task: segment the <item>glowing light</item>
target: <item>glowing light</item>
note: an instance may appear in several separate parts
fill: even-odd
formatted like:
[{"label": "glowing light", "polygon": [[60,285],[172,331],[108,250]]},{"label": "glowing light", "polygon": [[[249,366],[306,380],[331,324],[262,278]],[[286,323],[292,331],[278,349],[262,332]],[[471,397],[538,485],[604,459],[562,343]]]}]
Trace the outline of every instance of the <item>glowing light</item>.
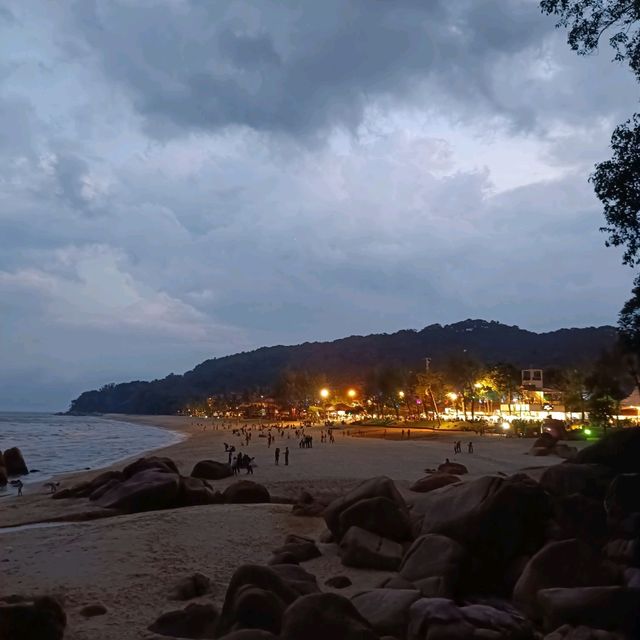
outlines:
[{"label": "glowing light", "polygon": [[458,397],[458,394],[454,392],[451,392],[447,394],[447,396],[448,398],[453,401],[456,401]]},{"label": "glowing light", "polygon": [[590,429],[584,429],[584,434],[588,436],[592,433]]},{"label": "glowing light", "polygon": [[405,397],[405,395],[404,391],[399,391],[398,394],[399,398],[401,398],[401,399]]},{"label": "glowing light", "polygon": [[320,396],[324,399],[328,398],[330,394],[329,389],[325,388],[322,388],[320,391]]},{"label": "glowing light", "polygon": [[511,428],[511,426],[509,422],[506,421],[501,424],[503,425],[501,425],[504,430],[507,430]]},{"label": "glowing light", "polygon": [[348,397],[353,399],[354,398],[356,397],[357,393],[355,389],[352,388],[347,391],[347,393]]},{"label": "glowing light", "polygon": [[481,389],[483,387],[482,383],[478,382],[477,381],[474,385],[475,388],[477,389]]}]

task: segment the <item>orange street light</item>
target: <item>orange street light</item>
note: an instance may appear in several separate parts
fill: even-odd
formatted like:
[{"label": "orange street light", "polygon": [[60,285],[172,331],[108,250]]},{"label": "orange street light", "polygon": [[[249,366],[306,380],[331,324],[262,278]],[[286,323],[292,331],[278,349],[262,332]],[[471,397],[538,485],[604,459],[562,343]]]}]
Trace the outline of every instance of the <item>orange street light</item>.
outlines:
[{"label": "orange street light", "polygon": [[322,388],[320,391],[320,395],[323,399],[327,399],[328,398],[330,394],[329,389],[325,388]]},{"label": "orange street light", "polygon": [[352,388],[347,391],[347,393],[348,397],[352,399],[356,397],[357,393],[355,389]]},{"label": "orange street light", "polygon": [[458,394],[454,392],[450,392],[446,394],[448,398],[453,401],[456,401],[458,397]]},{"label": "orange street light", "polygon": [[399,391],[398,394],[399,398],[403,399],[405,396],[405,392],[403,391]]}]

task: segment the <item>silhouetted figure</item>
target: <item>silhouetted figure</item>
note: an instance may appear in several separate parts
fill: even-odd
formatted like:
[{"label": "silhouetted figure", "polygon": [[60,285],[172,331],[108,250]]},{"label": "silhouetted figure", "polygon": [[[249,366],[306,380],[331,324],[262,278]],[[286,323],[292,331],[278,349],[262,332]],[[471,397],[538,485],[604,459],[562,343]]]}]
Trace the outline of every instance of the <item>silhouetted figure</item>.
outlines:
[{"label": "silhouetted figure", "polygon": [[473,454],[474,450],[473,448],[473,444],[474,443],[470,442],[468,444],[468,453]]},{"label": "silhouetted figure", "polygon": [[286,447],[284,452],[284,456],[285,466],[288,466],[289,462],[289,449],[290,448]]},{"label": "silhouetted figure", "polygon": [[276,447],[275,452],[275,464],[278,465],[279,465],[280,452],[280,448],[278,447]]},{"label": "silhouetted figure", "polygon": [[18,480],[13,483],[18,489],[18,496],[22,496],[23,482],[20,480]]}]

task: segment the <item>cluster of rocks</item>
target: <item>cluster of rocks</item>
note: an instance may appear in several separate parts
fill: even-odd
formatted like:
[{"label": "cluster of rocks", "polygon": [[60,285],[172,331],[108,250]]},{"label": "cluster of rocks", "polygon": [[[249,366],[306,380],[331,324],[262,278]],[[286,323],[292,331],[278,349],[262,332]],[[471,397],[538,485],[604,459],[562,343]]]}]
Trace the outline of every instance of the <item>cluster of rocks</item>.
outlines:
[{"label": "cluster of rocks", "polygon": [[7,484],[9,478],[28,474],[29,470],[26,464],[21,451],[18,447],[14,447],[3,451],[5,452],[0,451],[0,486],[3,486]]},{"label": "cluster of rocks", "polygon": [[534,456],[542,456],[555,455],[563,459],[572,460],[577,456],[578,452],[577,447],[571,446],[560,442],[551,432],[545,432],[535,440],[529,453]]},{"label": "cluster of rocks", "polygon": [[228,465],[211,461],[203,461],[196,464],[190,477],[181,475],[176,465],[171,459],[164,457],[146,457],[127,465],[122,471],[107,471],[88,481],[82,482],[70,488],[59,491],[52,495],[52,499],[87,498],[96,505],[103,508],[127,513],[211,504],[232,503],[261,503],[270,502],[270,494],[265,487],[252,481],[242,480],[228,486],[222,492],[215,489],[208,480],[222,478],[232,475]]},{"label": "cluster of rocks", "polygon": [[[573,460],[546,469],[538,482],[524,474],[482,477],[468,482],[448,482],[405,500],[389,477],[371,478],[330,503],[322,513],[328,529],[322,540],[334,545],[344,566],[387,571],[378,587],[353,594],[350,598],[321,590],[315,577],[299,564],[320,556],[322,550],[310,539],[289,535],[264,566],[244,564],[233,573],[220,610],[210,601],[196,602],[162,615],[149,628],[152,632],[174,638],[222,638],[226,640],[481,640],[631,640],[640,637],[640,428],[616,432],[577,454]],[[130,495],[122,488],[141,474],[154,473],[178,477],[178,488],[183,479],[164,459],[141,460],[106,482],[102,495]],[[179,583],[170,596],[181,601],[209,594],[210,580],[199,574]],[[349,578],[338,575],[324,583],[334,589],[350,586]],[[0,640],[2,636],[2,611],[0,607]],[[18,640],[32,636],[8,635]]]}]

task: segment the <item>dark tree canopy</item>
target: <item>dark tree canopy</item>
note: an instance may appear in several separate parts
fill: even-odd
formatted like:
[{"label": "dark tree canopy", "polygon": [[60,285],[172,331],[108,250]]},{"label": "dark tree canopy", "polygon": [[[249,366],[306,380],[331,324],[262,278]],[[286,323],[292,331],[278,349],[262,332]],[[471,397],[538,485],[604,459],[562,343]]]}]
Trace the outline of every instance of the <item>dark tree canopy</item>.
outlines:
[{"label": "dark tree canopy", "polygon": [[615,52],[615,60],[626,61],[637,76],[640,76],[640,31],[637,24],[640,19],[640,0],[541,0],[540,5],[543,12],[558,17],[557,27],[568,27],[568,42],[572,49],[582,55],[590,54],[597,49],[603,36],[607,35],[609,43]]},{"label": "dark tree canopy", "polygon": [[632,266],[637,265],[640,261],[640,115],[636,114],[631,120],[617,127],[612,136],[613,157],[609,160],[599,163],[590,179],[594,186],[595,193],[604,206],[604,214],[607,225],[600,228],[609,234],[607,245],[624,246],[623,262]]},{"label": "dark tree canopy", "polygon": [[[637,113],[629,120],[615,129],[612,138],[613,157],[609,160],[598,164],[591,178],[597,196],[603,204],[606,223],[600,230],[608,234],[607,246],[624,246],[623,263],[634,266],[640,263],[640,158],[640,117]],[[614,59],[629,65],[638,80],[640,80],[640,0],[541,0],[540,5],[543,12],[558,17],[557,26],[568,28],[568,42],[572,49],[583,56],[598,49],[601,39],[605,36],[615,53]]]}]

